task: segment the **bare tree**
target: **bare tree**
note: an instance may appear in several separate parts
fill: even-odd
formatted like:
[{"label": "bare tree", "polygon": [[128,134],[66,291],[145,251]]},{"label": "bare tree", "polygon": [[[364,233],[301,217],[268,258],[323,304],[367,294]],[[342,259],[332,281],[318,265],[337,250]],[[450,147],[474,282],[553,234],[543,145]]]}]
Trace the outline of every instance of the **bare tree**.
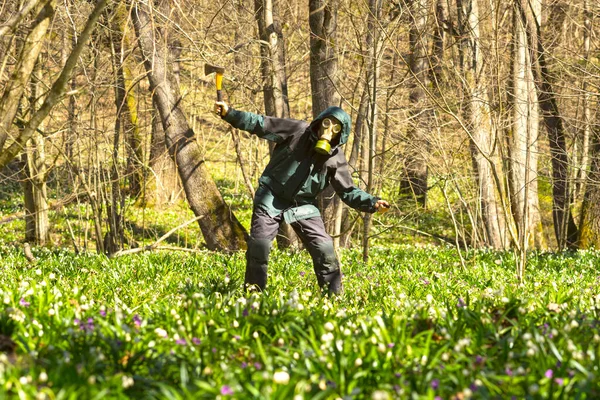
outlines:
[{"label": "bare tree", "polygon": [[[290,118],[290,110],[288,96],[285,51],[285,42],[277,4],[278,0],[255,0],[255,13],[261,45],[260,49],[261,55],[261,67],[265,108],[266,115],[281,118]],[[281,223],[276,240],[280,249],[298,245],[298,239],[293,230],[287,223]]]},{"label": "bare tree", "polygon": [[480,24],[478,0],[457,0],[458,27],[460,40],[460,64],[462,76],[464,102],[463,107],[463,115],[470,134],[470,147],[480,206],[480,215],[484,229],[483,244],[498,249],[505,248],[509,242],[505,232],[504,211],[498,199],[499,192],[494,180],[492,168],[496,168],[497,155],[495,151],[497,138],[491,119],[489,105],[483,58],[480,42]]},{"label": "bare tree", "polygon": [[136,3],[132,15],[136,32],[144,58],[144,62],[154,100],[159,112],[166,137],[166,143],[170,154],[176,162],[189,205],[199,219],[199,225],[209,249],[230,251],[244,248],[246,232],[223,199],[207,169],[193,131],[189,125],[182,107],[180,93],[166,59],[160,52],[155,51],[161,32],[153,28],[147,4]]},{"label": "bare tree", "polygon": [[429,150],[428,136],[431,128],[432,110],[428,100],[427,91],[430,86],[428,49],[429,45],[429,32],[431,28],[429,22],[429,0],[410,0],[409,8],[410,31],[409,35],[410,49],[410,70],[413,79],[411,85],[409,97],[411,105],[411,123],[407,137],[407,150],[405,160],[405,170],[403,179],[401,183],[401,192],[405,194],[412,194],[420,206],[425,207],[428,187],[428,166],[426,156]]},{"label": "bare tree", "polygon": [[537,89],[537,98],[547,132],[550,146],[553,182],[553,217],[555,234],[559,248],[574,247],[576,243],[578,232],[571,211],[570,186],[568,170],[569,166],[569,160],[566,145],[566,138],[563,117],[559,109],[555,91],[551,82],[551,78],[546,63],[546,53],[540,35],[540,8],[524,0],[517,0],[517,9],[527,45],[532,66],[533,81]]},{"label": "bare tree", "polygon": [[[0,151],[2,151],[5,145],[18,110],[21,99],[29,81],[36,62],[41,51],[49,25],[55,11],[55,4],[51,1],[43,1],[36,11],[37,15],[32,24],[30,31],[25,40],[17,59],[17,64],[0,100]],[[6,165],[11,160],[7,160],[2,166]]]}]

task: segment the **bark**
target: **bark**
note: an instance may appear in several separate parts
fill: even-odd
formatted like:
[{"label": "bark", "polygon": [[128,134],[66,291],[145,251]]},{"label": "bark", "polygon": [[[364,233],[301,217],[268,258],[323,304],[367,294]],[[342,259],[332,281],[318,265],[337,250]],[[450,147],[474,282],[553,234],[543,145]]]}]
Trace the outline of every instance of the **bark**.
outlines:
[{"label": "bark", "polygon": [[570,210],[571,205],[569,176],[568,171],[569,159],[566,147],[566,142],[563,118],[559,109],[556,97],[556,93],[553,87],[545,58],[546,53],[540,35],[539,10],[533,9],[526,0],[516,0],[519,16],[523,26],[532,65],[533,80],[537,89],[537,98],[547,132],[550,146],[552,168],[553,218],[555,235],[559,249],[575,247],[578,235],[577,228]]},{"label": "bark", "polygon": [[[600,112],[597,115],[598,120],[592,130],[591,163],[590,170],[587,176],[586,189],[581,211],[578,247],[585,249],[593,248],[600,249]],[[600,102],[596,107],[600,110]]]},{"label": "bark", "polygon": [[[31,30],[27,36],[19,54],[17,64],[12,75],[6,86],[2,97],[0,100],[0,153],[2,153],[18,110],[23,93],[29,81],[36,62],[43,46],[48,28],[55,11],[55,5],[54,1],[46,1],[40,5],[36,18],[32,24]],[[0,164],[1,167],[5,166],[10,160]],[[25,139],[23,146],[27,141]]]},{"label": "bark", "polygon": [[137,113],[137,103],[134,88],[132,84],[131,62],[128,54],[130,46],[127,33],[127,21],[128,13],[124,2],[120,2],[113,13],[106,13],[114,15],[112,19],[108,19],[111,23],[110,37],[113,48],[113,63],[115,79],[115,93],[118,122],[126,145],[127,155],[127,178],[129,182],[129,194],[136,199],[142,192],[143,176],[143,165],[142,140],[139,128]]},{"label": "bark", "polygon": [[507,136],[508,144],[509,165],[508,176],[512,214],[518,229],[520,243],[538,248],[543,248],[547,245],[543,233],[539,208],[538,185],[538,120],[539,112],[533,80],[531,59],[527,50],[525,29],[516,15],[513,22],[513,46],[511,102],[513,119],[511,129]]},{"label": "bark", "polygon": [[[582,160],[580,178],[583,182],[584,198],[581,208],[578,246],[585,249],[592,248],[600,249],[600,103],[597,103],[597,108],[596,115],[598,119],[595,124],[591,120],[591,106],[590,95],[586,84],[584,82],[584,131],[584,143],[587,141],[591,142],[590,168],[589,173],[585,173],[588,162]],[[589,60],[590,50],[591,22],[591,13],[589,9],[588,1],[584,1],[584,57],[586,61],[586,67]],[[587,146],[584,145],[582,151],[586,159],[587,157]]]},{"label": "bark", "polygon": [[412,81],[409,97],[411,108],[411,125],[408,132],[407,151],[405,162],[405,171],[400,188],[403,195],[413,195],[420,206],[425,207],[427,195],[428,166],[426,156],[429,150],[429,145],[427,137],[431,128],[432,109],[428,103],[426,90],[432,85],[429,78],[428,43],[428,0],[415,0],[411,2],[409,14],[410,24],[409,40],[410,44],[410,70],[412,77]]},{"label": "bark", "polygon": [[[37,129],[52,109],[61,99],[67,85],[70,76],[97,22],[108,0],[99,0],[89,17],[75,47],[69,57],[59,76],[52,86],[40,109],[36,111],[15,140],[11,145],[0,153],[0,169],[7,165],[23,149],[25,145],[33,136]],[[0,127],[0,137],[3,131]]]},{"label": "bark", "polygon": [[154,107],[151,111],[151,139],[149,163],[149,171],[144,188],[144,204],[147,206],[154,206],[167,204],[171,204],[179,198],[183,190],[179,177],[176,163],[170,155],[166,145],[165,134],[160,116],[157,110],[157,106],[153,100]]},{"label": "bark", "polygon": [[155,51],[160,32],[153,29],[148,12],[148,6],[142,3],[137,3],[132,13],[135,29],[144,58],[144,65],[147,72],[154,101],[160,115],[166,138],[166,143],[170,154],[176,162],[181,180],[190,206],[196,216],[200,217],[199,224],[208,248],[212,250],[234,251],[244,248],[246,232],[223,199],[202,158],[201,150],[187,121],[181,103],[182,99],[172,73],[165,58]]},{"label": "bark", "polygon": [[[151,112],[151,140],[148,175],[144,187],[144,198],[143,203],[146,205],[156,205],[171,204],[182,198],[183,188],[178,173],[177,166],[173,158],[169,155],[169,151],[167,147],[165,134],[156,102],[153,99],[153,106]],[[169,64],[174,66],[173,72],[177,80],[178,75],[174,69],[178,69],[178,64],[176,61],[176,56],[173,52],[176,46],[172,42],[168,36],[167,26],[162,30],[167,37],[162,46],[157,46],[157,51],[162,51],[162,57],[169,60]],[[169,3],[165,1],[161,1],[158,5],[160,12],[165,15],[169,15]]]},{"label": "bark", "polygon": [[[366,49],[370,56],[369,66],[367,69],[366,83],[367,83],[369,99],[368,138],[368,162],[366,192],[372,192],[375,186],[375,181],[374,177],[375,169],[375,157],[377,142],[378,109],[377,104],[378,90],[377,92],[380,64],[380,56],[383,42],[376,22],[381,20],[382,0],[369,0],[369,9],[367,43]],[[372,213],[365,213],[363,217],[363,238],[362,242],[363,250],[363,261],[367,263],[369,255],[369,237],[372,220]]]},{"label": "bark", "polygon": [[[261,67],[265,108],[266,115],[282,118],[289,118],[290,114],[287,87],[287,79],[285,57],[285,44],[276,0],[255,0],[255,12],[261,44],[260,50],[261,54]],[[298,247],[299,242],[293,230],[288,224],[281,223],[276,240],[280,248]]]},{"label": "bark", "polygon": [[463,116],[469,132],[471,157],[474,171],[479,202],[479,209],[477,222],[481,221],[483,228],[483,236],[481,244],[497,249],[501,249],[507,246],[508,242],[505,232],[504,212],[498,198],[500,188],[496,188],[492,168],[496,167],[497,155],[495,151],[496,133],[491,120],[488,97],[484,80],[485,74],[482,53],[480,45],[480,25],[478,0],[457,0],[458,29],[461,39],[459,43],[460,53],[460,65],[462,74],[463,90]]},{"label": "bark", "polygon": [[338,69],[335,49],[337,32],[337,26],[338,0],[309,0],[310,51],[310,75],[313,117],[315,117],[326,108],[340,103],[340,97],[337,89]]},{"label": "bark", "polygon": [[[310,74],[312,109],[313,118],[317,117],[327,107],[340,104],[340,96],[337,90],[338,78],[338,68],[337,55],[335,49],[337,42],[337,18],[339,1],[309,0],[310,53]],[[332,187],[328,187],[319,197],[318,201],[326,228],[334,237],[334,246],[338,249],[340,242],[339,237],[341,228],[340,213],[341,201]]]},{"label": "bark", "polygon": [[[0,26],[0,42],[3,38],[8,32],[14,31],[16,27],[26,15],[30,13],[40,2],[40,0],[30,0],[25,3],[21,9],[17,12],[8,20],[4,22]],[[42,5],[49,2],[51,0],[46,0],[41,3]],[[5,5],[2,6],[5,7]]]},{"label": "bark", "polygon": [[[47,174],[45,144],[45,140],[41,134],[36,133],[28,145],[24,154],[25,164],[24,197],[26,230],[25,235],[25,240],[30,243],[40,246],[48,244],[50,238],[49,235],[50,229],[48,215],[47,182]],[[39,59],[34,70],[32,76],[31,85],[30,106],[32,112],[40,106],[39,93],[39,87],[42,76],[41,65]]]}]

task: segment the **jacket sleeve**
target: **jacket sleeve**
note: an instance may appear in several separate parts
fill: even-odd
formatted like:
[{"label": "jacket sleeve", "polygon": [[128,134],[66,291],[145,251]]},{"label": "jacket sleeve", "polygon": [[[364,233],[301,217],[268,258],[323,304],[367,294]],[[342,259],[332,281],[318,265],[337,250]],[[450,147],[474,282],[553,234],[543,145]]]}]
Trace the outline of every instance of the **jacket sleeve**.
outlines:
[{"label": "jacket sleeve", "polygon": [[344,159],[335,169],[335,171],[331,179],[331,183],[334,189],[343,202],[354,209],[365,212],[374,213],[376,210],[375,205],[379,199],[355,186],[350,173],[347,161]]},{"label": "jacket sleeve", "polygon": [[228,112],[223,118],[226,121],[231,124],[234,128],[246,131],[256,135],[261,138],[277,143],[284,141],[295,133],[304,131],[308,126],[308,122],[291,119],[278,118],[261,115],[249,112],[240,111],[230,108]]}]

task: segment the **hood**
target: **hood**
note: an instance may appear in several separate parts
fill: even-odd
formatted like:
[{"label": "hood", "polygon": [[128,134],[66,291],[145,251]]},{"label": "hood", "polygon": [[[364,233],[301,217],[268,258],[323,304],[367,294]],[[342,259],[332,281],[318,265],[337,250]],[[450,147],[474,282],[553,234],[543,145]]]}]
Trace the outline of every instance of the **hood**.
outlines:
[{"label": "hood", "polygon": [[334,146],[332,143],[332,150],[341,145],[345,144],[348,140],[350,135],[351,129],[351,120],[349,115],[343,110],[339,107],[335,106],[330,106],[318,115],[316,119],[312,121],[310,125],[310,129],[315,133],[318,129],[322,120],[327,117],[330,116],[334,117],[342,123],[342,131],[340,132],[339,141]]}]

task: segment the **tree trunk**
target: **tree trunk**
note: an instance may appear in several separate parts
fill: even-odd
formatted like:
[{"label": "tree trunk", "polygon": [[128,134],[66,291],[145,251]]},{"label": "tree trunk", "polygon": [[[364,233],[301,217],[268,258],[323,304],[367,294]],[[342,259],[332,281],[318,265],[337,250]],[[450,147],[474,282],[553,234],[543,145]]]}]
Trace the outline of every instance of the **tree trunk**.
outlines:
[{"label": "tree trunk", "polygon": [[[26,225],[25,240],[30,243],[41,246],[48,244],[50,228],[48,214],[47,183],[47,169],[46,164],[45,141],[44,137],[40,134],[36,133],[31,140],[24,154],[26,179],[24,181],[24,202],[26,214],[25,219]],[[30,105],[32,114],[40,105],[39,88],[42,77],[41,64],[39,59],[33,71],[30,87],[31,87]]]},{"label": "tree trunk", "polygon": [[[591,121],[591,106],[590,96],[588,92],[587,86],[584,82],[584,128],[585,132],[584,137],[591,143],[590,168],[589,173],[585,173],[588,162],[582,160],[580,177],[583,182],[582,187],[585,192],[583,202],[581,207],[580,224],[578,246],[584,249],[593,248],[600,249],[600,100],[597,104],[596,116],[597,120],[595,124]],[[584,1],[584,56],[586,60],[586,65],[589,59],[591,28],[591,14],[589,8],[588,1]],[[584,159],[587,158],[587,146],[584,145],[582,151],[584,155]]]},{"label": "tree trunk", "polygon": [[[54,1],[45,1],[38,7],[36,19],[33,21],[31,29],[25,40],[18,57],[14,71],[7,83],[2,97],[0,100],[0,153],[2,153],[14,121],[24,91],[29,81],[37,59],[44,44],[47,31],[55,11],[55,5]],[[5,167],[9,160],[0,165]]]},{"label": "tree trunk", "polygon": [[181,105],[181,96],[165,58],[155,50],[161,32],[153,29],[148,12],[148,5],[137,3],[132,13],[135,29],[144,58],[144,64],[148,75],[151,91],[160,115],[166,138],[166,143],[170,154],[175,160],[190,207],[199,219],[199,224],[209,250],[238,250],[244,248],[246,232],[223,199],[202,158],[201,150],[189,125]]},{"label": "tree trunk", "polygon": [[[285,57],[285,44],[276,0],[255,0],[255,12],[261,44],[260,50],[261,54],[261,65],[265,111],[266,115],[281,118],[289,118],[290,114],[288,96]],[[277,243],[280,248],[298,247],[299,242],[293,230],[287,223],[281,223],[277,237]]]},{"label": "tree trunk", "polygon": [[482,244],[497,249],[505,248],[508,244],[503,210],[498,199],[499,193],[494,181],[492,168],[496,168],[494,162],[497,158],[495,152],[496,132],[492,125],[489,106],[488,96],[484,82],[485,72],[480,44],[478,0],[457,0],[458,29],[461,38],[460,44],[460,65],[463,76],[463,115],[469,132],[471,156],[475,175],[480,210],[477,221],[481,221],[483,228]]},{"label": "tree trunk", "polygon": [[591,142],[591,163],[590,170],[587,176],[586,190],[581,211],[578,247],[585,249],[593,248],[600,249],[600,99],[597,105],[597,122],[591,131],[592,135]]},{"label": "tree trunk", "polygon": [[[337,40],[337,17],[339,5],[339,1],[309,0],[310,55],[310,78],[313,119],[317,117],[327,107],[340,104],[340,96],[338,90],[338,66],[336,50]],[[343,204],[331,186],[320,195],[318,200],[326,229],[334,238],[334,247],[338,248],[340,244],[340,231],[342,226],[341,217]]]},{"label": "tree trunk", "polygon": [[[47,96],[39,110],[34,113],[21,132],[11,145],[0,153],[0,169],[5,166],[21,152],[25,145],[33,136],[39,126],[57,103],[61,100],[70,76],[97,22],[108,0],[99,0],[89,17],[83,30],[61,73],[50,89]],[[0,126],[0,138],[2,135],[3,130]]]},{"label": "tree trunk", "polygon": [[132,85],[132,76],[128,52],[130,47],[129,39],[126,33],[128,14],[125,2],[120,2],[114,11],[108,14],[113,15],[111,22],[110,38],[113,49],[113,62],[115,78],[115,90],[117,113],[117,117],[126,146],[127,156],[127,170],[126,175],[129,182],[129,193],[134,199],[141,195],[144,178],[143,166],[144,160],[142,149],[142,140],[138,124],[137,109],[137,103]]},{"label": "tree trunk", "polygon": [[527,51],[527,45],[524,27],[515,14],[513,26],[513,46],[511,103],[513,116],[511,129],[507,137],[508,143],[509,166],[508,173],[511,205],[513,217],[518,228],[519,242],[541,249],[547,245],[543,233],[539,207],[537,171],[538,171],[538,121],[539,113],[531,69],[531,59]]},{"label": "tree trunk", "polygon": [[[368,106],[369,110],[368,127],[368,152],[367,177],[366,192],[372,192],[375,186],[375,156],[377,144],[377,139],[378,109],[377,104],[379,71],[380,67],[380,57],[383,43],[377,23],[381,18],[382,0],[370,0],[369,4],[368,31],[366,41],[366,50],[370,56],[368,66],[366,72],[366,81],[369,99]],[[363,218],[363,238],[362,242],[363,252],[363,261],[367,263],[369,255],[369,238],[372,220],[372,213],[364,213]]]},{"label": "tree trunk", "polygon": [[411,124],[409,128],[405,161],[405,172],[400,187],[402,195],[413,195],[420,206],[425,207],[427,194],[428,167],[426,156],[429,150],[429,142],[427,138],[430,132],[431,126],[432,111],[428,102],[426,90],[430,87],[428,53],[428,11],[429,7],[428,0],[413,0],[410,6],[410,29],[409,38],[411,55],[410,56],[410,70],[413,82],[409,97],[411,108]]},{"label": "tree trunk", "polygon": [[529,58],[533,61],[532,66],[533,80],[537,89],[537,97],[547,132],[550,146],[552,167],[553,218],[555,235],[559,249],[567,247],[571,248],[575,247],[578,233],[570,208],[571,204],[569,176],[568,172],[569,162],[566,146],[565,132],[562,115],[559,110],[555,92],[551,82],[545,59],[545,50],[540,35],[540,9],[533,9],[526,0],[516,0],[518,13],[523,27],[523,32],[529,52]]}]

